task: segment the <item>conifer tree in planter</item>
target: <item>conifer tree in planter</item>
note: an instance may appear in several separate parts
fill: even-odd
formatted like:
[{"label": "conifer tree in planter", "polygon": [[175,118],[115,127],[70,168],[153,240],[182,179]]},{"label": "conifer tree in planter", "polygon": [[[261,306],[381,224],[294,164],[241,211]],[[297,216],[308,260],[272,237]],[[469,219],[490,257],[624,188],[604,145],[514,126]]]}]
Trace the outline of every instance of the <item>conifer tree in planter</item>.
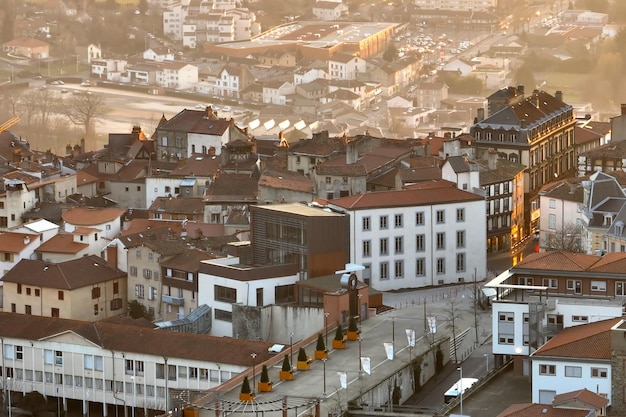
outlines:
[{"label": "conifer tree in planter", "polygon": [[349,324],[347,334],[347,339],[353,341],[355,341],[359,339],[360,330],[358,328],[356,318],[355,316],[351,316],[349,322]]},{"label": "conifer tree in planter", "polygon": [[258,384],[258,391],[261,392],[271,392],[272,390],[272,383],[269,378],[268,370],[266,365],[263,365],[261,374],[260,381]]},{"label": "conifer tree in planter", "polygon": [[342,327],[340,323],[338,321],[335,336],[332,342],[332,348],[335,349],[341,349],[345,348],[345,338],[344,336]]},{"label": "conifer tree in planter", "polygon": [[247,376],[245,376],[241,387],[240,396],[240,401],[245,401],[249,402],[253,401],[254,397],[254,395],[251,390],[250,384]]},{"label": "conifer tree in planter", "polygon": [[314,354],[314,358],[317,360],[325,359],[328,358],[328,352],[326,349],[324,339],[322,334],[320,333],[318,336],[315,353]]},{"label": "conifer tree in planter", "polygon": [[293,370],[292,370],[288,355],[285,355],[284,358],[281,371],[279,372],[279,376],[280,380],[292,380],[293,378]]},{"label": "conifer tree in planter", "polygon": [[310,368],[310,364],[311,360],[309,356],[306,354],[305,350],[302,346],[299,350],[298,354],[297,367],[298,370],[309,370]]}]

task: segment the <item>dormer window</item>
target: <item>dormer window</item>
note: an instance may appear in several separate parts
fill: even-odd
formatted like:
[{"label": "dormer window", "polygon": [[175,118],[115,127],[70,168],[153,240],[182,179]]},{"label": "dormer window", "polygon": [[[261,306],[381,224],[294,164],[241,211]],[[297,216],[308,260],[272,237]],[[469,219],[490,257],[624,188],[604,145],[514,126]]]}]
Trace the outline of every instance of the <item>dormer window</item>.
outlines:
[{"label": "dormer window", "polygon": [[603,226],[610,226],[612,223],[612,219],[611,215],[605,215],[604,218]]},{"label": "dormer window", "polygon": [[621,221],[617,221],[615,224],[615,235],[620,236],[624,235],[623,234],[624,227],[624,223]]}]

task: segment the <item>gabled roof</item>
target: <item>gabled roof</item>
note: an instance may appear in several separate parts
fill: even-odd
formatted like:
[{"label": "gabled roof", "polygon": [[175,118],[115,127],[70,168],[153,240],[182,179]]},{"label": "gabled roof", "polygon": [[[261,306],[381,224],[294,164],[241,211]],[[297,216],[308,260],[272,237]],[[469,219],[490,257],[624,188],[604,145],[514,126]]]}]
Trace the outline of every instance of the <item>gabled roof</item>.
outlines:
[{"label": "gabled roof", "polygon": [[166,260],[161,262],[162,267],[191,272],[198,272],[200,263],[200,261],[217,258],[214,254],[196,248],[192,248],[177,254]]},{"label": "gabled roof", "polygon": [[230,121],[215,118],[208,115],[207,111],[184,109],[173,117],[158,127],[157,131],[168,131],[179,132],[196,133],[217,136],[221,136],[227,131],[230,126]]},{"label": "gabled roof", "polygon": [[73,254],[76,254],[89,247],[88,243],[75,242],[73,234],[65,233],[59,233],[40,245],[34,252],[41,253]]},{"label": "gabled roof", "polygon": [[578,390],[556,395],[552,401],[552,405],[555,406],[566,405],[574,400],[581,402],[588,405],[596,409],[600,409],[608,404],[608,399],[587,389]]},{"label": "gabled roof", "polygon": [[559,358],[607,360],[611,360],[611,328],[623,319],[619,317],[565,328],[530,355],[532,359],[544,357]]},{"label": "gabled roof", "polygon": [[557,408],[550,405],[542,404],[527,404],[513,404],[497,415],[496,417],[588,417],[590,411],[586,410],[581,410],[562,408]]},{"label": "gabled roof", "polygon": [[575,253],[557,250],[558,251],[549,251],[537,253],[533,253],[525,257],[522,261],[512,268],[512,273],[521,270],[548,270],[578,272],[584,271],[600,259],[598,256],[589,255],[580,253]]},{"label": "gabled roof", "polygon": [[258,186],[263,187],[301,192],[313,194],[314,192],[314,183],[312,179],[296,172],[288,171],[277,171],[266,169],[262,173],[259,179]]},{"label": "gabled roof", "polygon": [[43,288],[49,288],[71,290],[106,282],[115,279],[127,277],[125,273],[112,267],[103,259],[95,255],[91,255],[60,263],[51,263],[35,260],[23,259],[2,277],[3,282],[9,282],[35,286]]},{"label": "gabled roof", "polygon": [[157,197],[149,208],[149,211],[154,212],[176,213],[185,214],[198,214],[204,212],[204,204],[201,197],[181,198],[161,197]]},{"label": "gabled roof", "polygon": [[39,234],[30,234],[15,232],[6,232],[1,234],[0,235],[0,252],[9,253],[19,253],[29,245],[33,241],[39,238]]},{"label": "gabled roof", "polygon": [[415,188],[398,191],[391,191],[373,192],[334,199],[329,202],[329,204],[349,210],[362,210],[382,208],[417,206],[467,202],[478,201],[484,201],[483,197],[456,188],[456,185],[448,181],[440,180],[426,185],[419,183]]},{"label": "gabled roof", "polygon": [[204,361],[250,367],[250,353],[257,353],[259,362],[267,361],[271,356],[268,350],[273,344],[266,342],[169,331],[136,326],[116,324],[106,321],[89,322],[11,313],[0,313],[0,336],[10,338],[29,340],[45,340],[67,332],[78,335],[105,350],[120,352],[130,352],[165,357]]}]

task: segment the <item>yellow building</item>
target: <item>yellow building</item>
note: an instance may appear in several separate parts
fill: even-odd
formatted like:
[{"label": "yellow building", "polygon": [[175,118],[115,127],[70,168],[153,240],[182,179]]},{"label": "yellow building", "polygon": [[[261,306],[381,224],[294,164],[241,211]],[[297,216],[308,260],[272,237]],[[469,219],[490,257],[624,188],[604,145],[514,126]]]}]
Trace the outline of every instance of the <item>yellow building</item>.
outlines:
[{"label": "yellow building", "polygon": [[3,277],[3,304],[5,311],[22,314],[80,320],[94,321],[125,314],[127,310],[126,283],[126,273],[110,266],[102,258],[92,255],[57,264],[34,260],[23,259]]}]

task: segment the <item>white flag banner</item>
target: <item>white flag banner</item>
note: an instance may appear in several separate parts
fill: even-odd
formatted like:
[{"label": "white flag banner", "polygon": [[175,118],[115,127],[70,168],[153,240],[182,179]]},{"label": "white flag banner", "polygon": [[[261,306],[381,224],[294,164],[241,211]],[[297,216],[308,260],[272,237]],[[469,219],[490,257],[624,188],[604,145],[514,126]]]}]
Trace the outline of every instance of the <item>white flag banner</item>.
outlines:
[{"label": "white flag banner", "polygon": [[385,342],[383,343],[387,358],[389,360],[393,360],[394,358],[394,347],[393,343]]},{"label": "white flag banner", "polygon": [[347,389],[348,386],[347,381],[347,372],[337,372],[338,375],[340,380],[341,388],[346,389]]},{"label": "white flag banner", "polygon": [[409,346],[411,347],[415,347],[415,330],[413,329],[405,329]]},{"label": "white flag banner", "polygon": [[429,330],[430,333],[435,334],[436,334],[437,327],[436,322],[436,317],[434,316],[429,316],[427,318]]},{"label": "white flag banner", "polygon": [[371,375],[371,361],[370,357],[360,357],[361,362],[362,370],[369,375]]}]

